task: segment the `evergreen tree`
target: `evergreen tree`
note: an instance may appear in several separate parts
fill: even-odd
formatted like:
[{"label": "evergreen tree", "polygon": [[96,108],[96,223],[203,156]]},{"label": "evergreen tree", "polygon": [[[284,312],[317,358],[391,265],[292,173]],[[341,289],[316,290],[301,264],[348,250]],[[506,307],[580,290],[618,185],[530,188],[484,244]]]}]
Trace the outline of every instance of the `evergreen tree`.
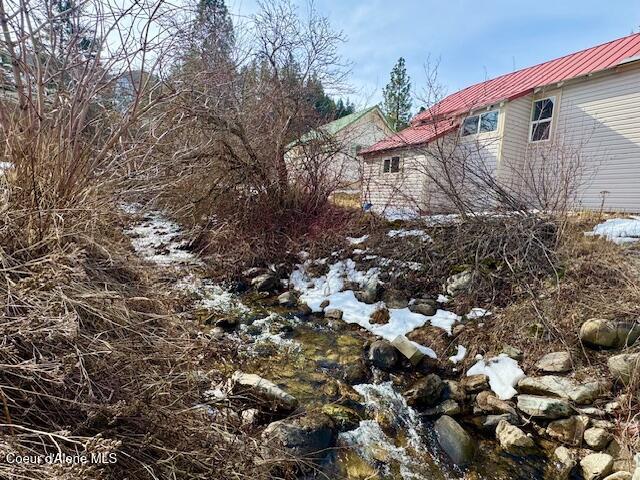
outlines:
[{"label": "evergreen tree", "polygon": [[338,119],[347,115],[354,113],[355,107],[347,98],[346,103],[340,98],[336,104],[335,118]]},{"label": "evergreen tree", "polygon": [[408,126],[411,115],[411,108],[412,104],[410,91],[411,87],[410,77],[407,75],[404,57],[400,57],[391,72],[390,81],[383,90],[384,104],[384,111],[392,127],[397,131],[402,129]]},{"label": "evergreen tree", "polygon": [[232,22],[225,4],[224,0],[199,0],[196,20],[195,21],[194,38],[203,56],[217,62],[222,59],[229,59],[235,43],[235,36]]}]

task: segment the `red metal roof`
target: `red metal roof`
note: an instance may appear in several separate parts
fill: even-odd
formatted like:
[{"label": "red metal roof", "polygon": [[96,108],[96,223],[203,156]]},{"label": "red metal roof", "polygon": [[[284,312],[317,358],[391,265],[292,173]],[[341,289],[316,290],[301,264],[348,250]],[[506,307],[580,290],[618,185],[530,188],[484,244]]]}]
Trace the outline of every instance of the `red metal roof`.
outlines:
[{"label": "red metal roof", "polygon": [[[478,108],[506,100],[511,100],[530,93],[537,87],[548,85],[615,67],[624,60],[640,55],[640,33],[615,40],[549,61],[473,85],[448,96],[431,108],[415,116],[411,122],[411,126],[399,133],[403,138],[420,140],[410,144],[424,143],[433,139],[426,135],[426,129],[417,130],[426,122],[431,122],[435,116],[451,118],[462,114],[474,108]],[[391,148],[387,138],[368,148],[364,153],[370,153]]]},{"label": "red metal roof", "polygon": [[440,121],[422,124],[409,127],[378,142],[372,146],[365,149],[361,150],[360,154],[364,154],[415,145],[421,145],[440,137],[449,132],[458,128],[459,124],[450,119]]}]

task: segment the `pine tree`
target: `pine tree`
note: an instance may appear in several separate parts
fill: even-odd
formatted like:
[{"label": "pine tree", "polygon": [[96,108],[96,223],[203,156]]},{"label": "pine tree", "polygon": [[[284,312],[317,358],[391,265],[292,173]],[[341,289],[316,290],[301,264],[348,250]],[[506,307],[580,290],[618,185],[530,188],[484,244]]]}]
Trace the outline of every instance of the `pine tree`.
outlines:
[{"label": "pine tree", "polygon": [[392,127],[397,131],[402,129],[408,126],[411,115],[411,108],[412,104],[411,97],[411,85],[410,78],[407,74],[404,58],[400,57],[391,72],[390,81],[383,90],[384,104],[384,111]]},{"label": "pine tree", "polygon": [[347,99],[345,104],[341,97],[336,104],[335,118],[338,119],[347,115],[354,113],[355,109],[354,105]]},{"label": "pine tree", "polygon": [[235,36],[232,22],[225,4],[224,0],[200,0],[198,7],[194,33],[195,40],[200,50],[204,56],[214,61],[229,58],[235,43]]}]

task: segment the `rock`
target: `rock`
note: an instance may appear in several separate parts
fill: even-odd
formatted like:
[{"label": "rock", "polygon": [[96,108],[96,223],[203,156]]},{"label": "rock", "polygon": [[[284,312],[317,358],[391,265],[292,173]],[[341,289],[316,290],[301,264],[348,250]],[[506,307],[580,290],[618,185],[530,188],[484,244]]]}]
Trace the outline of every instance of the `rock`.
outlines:
[{"label": "rock", "polygon": [[612,474],[603,479],[605,480],[633,480],[632,474],[629,472],[620,471]]},{"label": "rock", "polygon": [[278,296],[278,303],[283,306],[288,307],[292,307],[296,305],[297,303],[297,296],[295,292],[291,291],[288,291],[283,293]]},{"label": "rock", "polygon": [[330,319],[337,320],[341,320],[343,316],[343,311],[339,309],[333,308],[328,308],[324,310],[324,314],[325,318]]},{"label": "rock", "polygon": [[407,308],[409,300],[407,296],[403,291],[396,289],[386,289],[383,294],[383,300],[388,308],[398,309]]},{"label": "rock", "polygon": [[206,323],[214,325],[214,327],[220,328],[224,330],[230,330],[235,328],[239,323],[239,319],[236,317],[226,317],[214,319],[210,317],[212,320],[207,319]]},{"label": "rock", "polygon": [[532,438],[528,436],[519,428],[511,424],[504,420],[501,420],[496,427],[496,437],[503,449],[511,453],[520,453],[524,450],[529,450],[534,448],[535,444]]},{"label": "rock", "polygon": [[556,465],[555,465],[557,469],[556,476],[553,477],[549,476],[549,478],[556,478],[559,480],[564,480],[568,478],[571,472],[577,464],[576,456],[575,452],[570,450],[564,446],[560,446],[554,450],[554,456],[557,461]]},{"label": "rock", "polygon": [[472,375],[464,377],[461,379],[460,383],[463,389],[468,393],[475,393],[480,391],[489,389],[489,376],[482,374],[477,375]]},{"label": "rock", "polygon": [[523,393],[527,393],[537,395],[551,395],[571,400],[579,404],[586,404],[591,403],[600,395],[604,393],[609,389],[609,385],[602,381],[596,381],[580,383],[575,382],[569,378],[549,375],[538,377],[527,377],[519,381],[518,386],[518,390]]},{"label": "rock", "polygon": [[335,444],[336,438],[336,428],[332,420],[328,415],[320,413],[307,413],[303,415],[274,422],[268,425],[262,434],[262,439],[272,447],[301,459],[313,459],[318,460],[326,454],[328,449],[332,448]]},{"label": "rock", "polygon": [[360,415],[354,410],[346,406],[333,404],[327,404],[322,407],[321,411],[332,419],[338,430],[338,431],[343,432],[357,428],[361,419]]},{"label": "rock", "polygon": [[302,315],[309,315],[313,313],[312,309],[310,308],[306,302],[299,302],[298,305],[299,310]]},{"label": "rock", "polygon": [[415,344],[410,341],[403,335],[399,335],[392,341],[392,345],[410,361],[412,365],[416,366],[425,355],[419,350]]},{"label": "rock", "polygon": [[519,349],[510,345],[505,345],[500,353],[505,354],[509,357],[515,360],[520,361],[523,359],[523,352]]},{"label": "rock", "polygon": [[531,417],[539,418],[554,419],[566,417],[570,415],[572,410],[570,405],[566,400],[555,398],[530,395],[519,395],[517,398],[517,408]]},{"label": "rock", "polygon": [[472,460],[475,454],[475,446],[473,441],[467,432],[454,419],[449,416],[444,415],[435,422],[434,427],[439,445],[456,465],[463,466],[469,464]]},{"label": "rock", "polygon": [[430,374],[415,381],[403,394],[409,405],[414,407],[418,406],[425,407],[432,407],[438,404],[441,398],[445,386],[444,383],[438,375],[434,374]]},{"label": "rock", "polygon": [[620,348],[633,345],[640,335],[640,326],[637,322],[621,321],[616,321],[594,318],[584,322],[580,328],[579,337],[582,342],[589,346],[599,348]]},{"label": "rock", "polygon": [[329,300],[324,299],[319,305],[319,307],[322,311],[323,310],[327,307],[328,307],[330,303]]},{"label": "rock", "polygon": [[511,424],[515,424],[519,421],[519,417],[506,413],[505,414],[495,415],[477,416],[472,418],[472,423],[479,429],[486,432],[494,432],[500,422],[501,421],[505,421]]},{"label": "rock", "polygon": [[446,283],[446,291],[450,296],[455,296],[460,293],[467,290],[471,283],[472,279],[472,275],[471,271],[467,270],[460,273],[451,276],[447,278]]},{"label": "rock", "polygon": [[350,385],[356,385],[369,382],[371,376],[371,372],[363,362],[358,362],[347,365],[343,370],[342,377],[344,381]]},{"label": "rock", "polygon": [[415,313],[421,314],[427,316],[434,316],[437,310],[437,305],[435,300],[429,299],[417,299],[408,306],[409,310]]},{"label": "rock", "polygon": [[387,341],[385,340],[377,340],[371,344],[369,351],[369,358],[373,365],[382,370],[387,371],[392,369],[398,363],[398,357],[396,348]]},{"label": "rock", "polygon": [[245,278],[247,278],[251,279],[257,276],[268,272],[269,271],[265,268],[259,267],[252,267],[243,271],[242,274]]},{"label": "rock", "polygon": [[608,367],[612,375],[626,384],[630,383],[631,378],[640,374],[640,353],[626,353],[624,354],[616,355],[609,358],[608,363]]},{"label": "rock", "polygon": [[430,417],[445,415],[453,416],[459,414],[461,411],[459,404],[454,400],[448,399],[432,408],[425,409],[422,413],[423,416]]},{"label": "rock", "polygon": [[571,355],[565,351],[561,351],[559,352],[554,352],[544,355],[535,365],[536,368],[545,372],[560,373],[570,371],[572,367]]},{"label": "rock", "polygon": [[466,398],[466,395],[461,386],[459,382],[452,380],[444,380],[445,387],[443,391],[442,397],[446,399],[452,399],[458,402],[464,402]]},{"label": "rock", "polygon": [[370,318],[370,324],[381,324],[383,325],[388,323],[390,318],[389,310],[384,306],[380,307],[382,308],[378,308],[371,313]]},{"label": "rock", "polygon": [[280,288],[280,280],[275,272],[267,272],[254,277],[251,281],[251,286],[260,292],[272,292]]},{"label": "rock", "polygon": [[547,427],[546,432],[548,436],[565,444],[576,447],[581,445],[587,422],[582,418],[578,416],[573,416],[569,418],[552,421]]},{"label": "rock", "polygon": [[297,399],[283,390],[272,382],[257,375],[244,373],[240,371],[235,371],[231,378],[231,390],[234,394],[246,396],[257,402],[262,406],[266,406],[273,411],[291,412],[298,407],[298,403]]},{"label": "rock", "polygon": [[594,453],[584,457],[580,462],[580,464],[584,480],[601,480],[611,473],[613,465],[613,457],[607,454],[601,453]]},{"label": "rock", "polygon": [[584,435],[584,441],[591,449],[596,450],[601,450],[605,449],[611,440],[612,436],[606,429],[599,427],[592,427],[585,430]]},{"label": "rock", "polygon": [[241,419],[243,425],[251,425],[256,424],[260,413],[258,409],[254,408],[249,408],[241,412]]},{"label": "rock", "polygon": [[511,415],[517,417],[517,413],[514,407],[507,402],[496,397],[494,392],[486,390],[477,394],[476,399],[476,405],[482,410],[486,412],[502,414],[506,413]]}]

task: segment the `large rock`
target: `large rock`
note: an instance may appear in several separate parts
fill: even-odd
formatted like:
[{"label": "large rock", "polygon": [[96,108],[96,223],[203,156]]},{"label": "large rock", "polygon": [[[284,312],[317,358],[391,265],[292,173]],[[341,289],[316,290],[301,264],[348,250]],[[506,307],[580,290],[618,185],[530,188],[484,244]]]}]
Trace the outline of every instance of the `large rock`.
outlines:
[{"label": "large rock", "polygon": [[594,381],[581,383],[577,383],[568,378],[557,376],[550,375],[538,377],[527,377],[519,381],[518,386],[518,390],[523,393],[538,395],[550,395],[571,400],[579,404],[587,404],[591,403],[600,395],[606,392],[609,387],[605,382],[599,381]]},{"label": "large rock", "polygon": [[572,409],[569,403],[565,400],[557,398],[529,395],[519,395],[517,398],[517,406],[519,410],[532,417],[537,418],[553,419],[562,418],[570,416]]},{"label": "large rock", "polygon": [[581,445],[583,439],[583,435],[587,424],[587,419],[577,416],[573,416],[566,419],[556,420],[549,423],[546,430],[548,436],[562,443],[576,447]]},{"label": "large rock", "polygon": [[548,478],[551,478],[559,480],[564,480],[568,479],[572,471],[577,464],[576,453],[563,446],[557,447],[554,452],[554,465],[555,469],[554,476],[549,475]]},{"label": "large rock", "polygon": [[373,304],[379,301],[380,296],[382,289],[380,282],[375,275],[367,283],[362,290],[354,292],[354,295],[358,301],[369,304]]},{"label": "large rock", "polygon": [[267,408],[273,411],[286,412],[290,412],[294,410],[298,407],[298,403],[297,399],[283,390],[272,382],[257,375],[244,373],[240,371],[235,371],[231,378],[231,390],[234,394],[244,396],[249,398],[258,404],[263,408]]},{"label": "large rock", "polygon": [[383,300],[388,308],[395,309],[400,309],[408,307],[409,300],[408,296],[403,291],[396,289],[385,289],[383,296]]},{"label": "large rock", "polygon": [[437,304],[435,300],[431,299],[417,299],[408,306],[409,310],[415,313],[418,313],[427,316],[432,316],[436,314],[437,308]]},{"label": "large rock", "polygon": [[623,354],[612,356],[608,361],[608,367],[612,375],[626,384],[630,383],[631,378],[640,374],[640,353],[632,353],[630,354]]},{"label": "large rock", "polygon": [[620,348],[633,345],[640,335],[640,323],[625,321],[626,322],[594,318],[586,321],[581,327],[579,334],[580,340],[588,346],[599,348]]},{"label": "large rock", "polygon": [[280,279],[275,272],[270,272],[259,275],[255,277],[251,280],[251,284],[257,291],[264,292],[272,292],[280,288]]},{"label": "large rock", "polygon": [[544,355],[535,365],[536,368],[545,372],[552,373],[561,373],[569,371],[572,367],[571,356],[568,352],[564,351],[554,352]]},{"label": "large rock", "polygon": [[513,453],[522,453],[523,450],[529,450],[534,448],[535,444],[532,438],[526,435],[524,431],[502,419],[496,427],[496,436],[502,448],[507,451]]},{"label": "large rock", "polygon": [[596,450],[601,450],[605,449],[611,440],[612,436],[605,428],[597,427],[593,427],[588,429],[584,433],[584,441],[591,449]]},{"label": "large rock", "polygon": [[447,278],[446,283],[446,291],[449,295],[454,296],[462,292],[466,291],[469,287],[471,283],[472,279],[472,274],[469,270],[453,275]]},{"label": "large rock", "polygon": [[377,340],[371,344],[369,351],[369,359],[373,365],[382,370],[387,371],[393,369],[396,365],[398,361],[397,349],[386,340]]},{"label": "large rock", "polygon": [[613,457],[607,454],[601,453],[596,453],[585,456],[580,462],[580,464],[584,480],[602,480],[611,473],[613,466]]},{"label": "large rock", "polygon": [[392,345],[410,361],[412,365],[416,366],[425,355],[418,348],[415,343],[410,341],[403,335],[399,335],[392,341]]},{"label": "large rock", "polygon": [[336,437],[336,428],[334,423],[328,415],[320,413],[308,413],[301,416],[273,422],[266,427],[262,434],[263,440],[271,447],[285,452],[297,458],[306,459],[320,459],[335,445]]},{"label": "large rock", "polygon": [[606,480],[633,480],[632,474],[630,472],[620,471],[612,474],[603,479]]},{"label": "large rock", "polygon": [[441,417],[435,422],[434,427],[439,445],[451,459],[456,464],[462,466],[469,464],[472,461],[475,454],[475,446],[473,441],[469,435],[452,417],[446,415]]},{"label": "large rock", "polygon": [[517,417],[517,413],[512,405],[506,401],[500,399],[496,397],[494,392],[490,391],[481,391],[476,397],[476,404],[478,408],[485,412],[501,414],[506,413]]},{"label": "large rock", "polygon": [[442,396],[445,385],[439,376],[435,374],[430,374],[415,381],[403,394],[410,406],[428,407],[432,407],[438,404]]}]

